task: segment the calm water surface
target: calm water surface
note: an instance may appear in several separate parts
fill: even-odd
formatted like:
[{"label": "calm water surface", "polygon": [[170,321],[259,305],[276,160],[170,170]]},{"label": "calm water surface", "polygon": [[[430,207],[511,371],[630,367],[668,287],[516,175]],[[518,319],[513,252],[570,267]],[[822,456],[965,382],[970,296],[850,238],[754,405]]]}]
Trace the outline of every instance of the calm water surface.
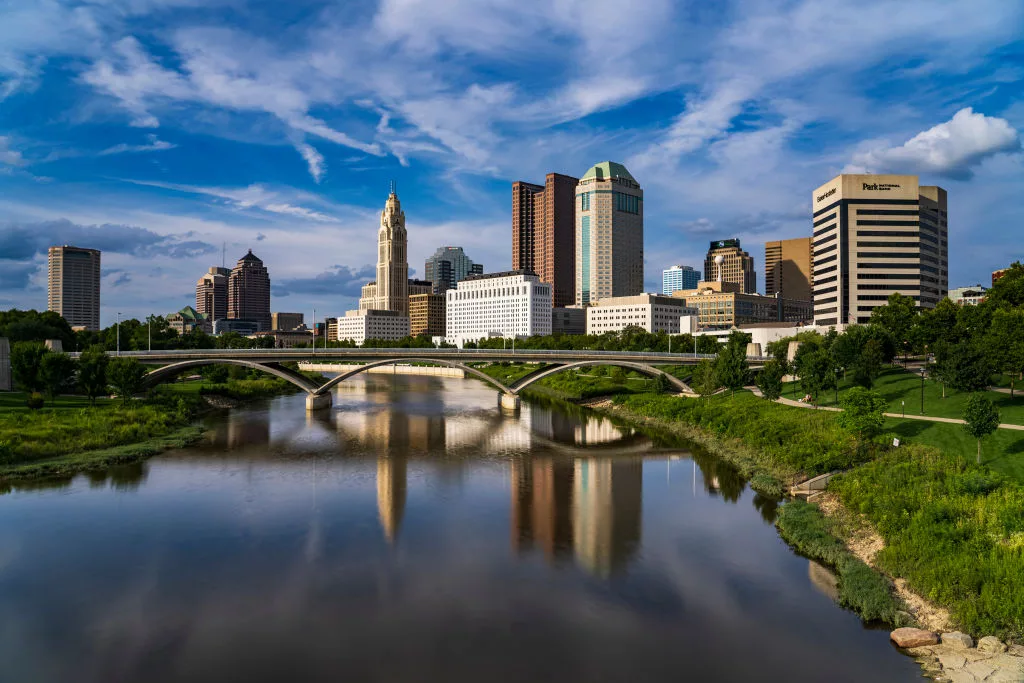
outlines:
[{"label": "calm water surface", "polygon": [[493,390],[472,380],[373,376],[351,380],[338,390],[335,410],[307,418],[302,396],[286,397],[210,419],[211,439],[202,445],[99,475],[17,489],[0,498],[0,682],[215,681],[918,681],[918,667],[891,647],[885,631],[868,630],[829,598],[827,577],[782,544],[770,523],[776,505],[750,492],[734,472],[711,457],[594,419],[534,405],[514,417],[500,415]]}]

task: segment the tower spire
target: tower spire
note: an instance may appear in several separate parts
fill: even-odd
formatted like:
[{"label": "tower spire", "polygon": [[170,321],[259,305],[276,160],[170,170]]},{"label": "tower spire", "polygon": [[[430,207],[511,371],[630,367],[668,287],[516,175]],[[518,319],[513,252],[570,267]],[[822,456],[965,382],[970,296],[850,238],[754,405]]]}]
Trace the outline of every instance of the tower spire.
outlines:
[{"label": "tower spire", "polygon": [[390,182],[390,190],[389,194],[394,195],[396,194],[396,183],[393,179]]}]

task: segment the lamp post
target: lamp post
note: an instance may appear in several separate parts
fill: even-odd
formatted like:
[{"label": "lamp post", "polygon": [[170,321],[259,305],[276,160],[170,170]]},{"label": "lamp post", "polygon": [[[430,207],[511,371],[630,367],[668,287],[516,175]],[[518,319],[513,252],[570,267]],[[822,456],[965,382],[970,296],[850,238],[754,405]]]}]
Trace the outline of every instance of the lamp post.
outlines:
[{"label": "lamp post", "polygon": [[116,352],[119,357],[120,354],[119,328],[120,320],[120,312],[117,312],[116,335]]},{"label": "lamp post", "polygon": [[901,400],[902,416],[903,417],[905,418],[905,400]]},{"label": "lamp post", "polygon": [[316,344],[316,334],[317,330],[316,323],[316,309],[314,306],[313,310],[312,331],[312,352],[315,356]]},{"label": "lamp post", "polygon": [[148,351],[152,352],[152,337],[151,333],[152,319],[152,315],[150,315],[148,319]]},{"label": "lamp post", "polygon": [[924,365],[921,368],[921,386],[920,399],[921,403],[920,408],[920,413],[922,416],[925,414],[924,405],[925,371]]}]

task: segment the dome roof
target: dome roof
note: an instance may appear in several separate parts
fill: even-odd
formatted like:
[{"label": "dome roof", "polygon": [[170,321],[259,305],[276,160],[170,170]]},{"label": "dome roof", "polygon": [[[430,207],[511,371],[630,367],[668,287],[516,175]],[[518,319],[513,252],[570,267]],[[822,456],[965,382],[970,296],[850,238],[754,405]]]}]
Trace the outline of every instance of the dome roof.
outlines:
[{"label": "dome roof", "polygon": [[593,178],[600,180],[609,180],[615,177],[624,177],[635,183],[637,182],[635,179],[623,165],[619,163],[610,161],[605,161],[597,164],[590,168],[584,175],[581,180]]}]

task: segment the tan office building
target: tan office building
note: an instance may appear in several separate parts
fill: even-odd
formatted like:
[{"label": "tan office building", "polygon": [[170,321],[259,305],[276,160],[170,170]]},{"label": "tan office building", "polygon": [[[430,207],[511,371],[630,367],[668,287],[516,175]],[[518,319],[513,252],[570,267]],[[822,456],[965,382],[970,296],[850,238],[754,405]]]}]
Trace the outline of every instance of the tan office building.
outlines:
[{"label": "tan office building", "polygon": [[842,174],[813,191],[813,232],[812,245],[814,316],[816,325],[841,325],[867,322],[873,309],[885,303],[894,291],[910,297],[922,308],[933,308],[948,292],[948,231],[946,190],[933,186],[920,186],[916,175],[866,175]]},{"label": "tan office building", "polygon": [[239,260],[228,278],[228,301],[227,318],[234,320],[250,320],[258,323],[258,331],[267,331],[271,330],[270,290],[271,284],[268,272],[262,261],[250,251]]},{"label": "tan office building", "polygon": [[410,335],[414,337],[419,335],[438,336],[444,336],[446,329],[445,325],[446,299],[446,294],[421,293],[410,295],[409,302]]},{"label": "tan office building", "polygon": [[734,326],[761,323],[779,322],[802,323],[809,322],[813,316],[813,307],[810,301],[786,299],[778,295],[771,297],[741,292],[738,283],[700,282],[697,289],[673,292],[673,296],[684,299],[687,307],[697,309],[699,328],[704,329],[728,329]]},{"label": "tan office building", "polygon": [[211,267],[196,283],[196,303],[195,310],[206,317],[210,321],[226,319],[228,315],[228,282],[232,270],[223,267]]},{"label": "tan office building", "polygon": [[74,328],[96,331],[100,329],[100,301],[101,251],[64,245],[49,247],[48,298],[48,309],[58,313]]},{"label": "tan office building", "polygon": [[403,316],[408,316],[409,290],[406,219],[393,186],[381,215],[378,233],[377,279],[363,286],[359,306],[362,311],[372,310],[393,311]]},{"label": "tan office building", "polygon": [[575,195],[578,178],[555,173],[548,173],[543,186],[519,181],[513,183],[512,230],[512,269],[535,272],[541,281],[552,285],[555,306],[570,306],[575,300]]},{"label": "tan office building", "polygon": [[770,296],[780,294],[785,298],[807,301],[812,301],[812,256],[811,237],[765,242],[765,295]]},{"label": "tan office building", "polygon": [[[711,242],[705,261],[705,266],[704,276],[706,281],[719,281],[736,284],[739,292],[751,294],[756,293],[756,274],[753,258],[741,248],[740,240],[735,238]],[[717,256],[722,256],[722,264],[717,263]]]},{"label": "tan office building", "polygon": [[680,317],[686,315],[697,315],[696,311],[688,307],[685,302],[677,297],[645,293],[635,296],[605,298],[586,308],[586,333],[590,335],[598,335],[608,332],[620,331],[630,327],[638,327],[650,333],[664,332],[670,334],[680,334]]},{"label": "tan office building", "polygon": [[610,297],[639,295],[643,292],[643,191],[635,179],[623,165],[613,162],[601,162],[588,170],[576,187],[575,304],[580,307]]}]

